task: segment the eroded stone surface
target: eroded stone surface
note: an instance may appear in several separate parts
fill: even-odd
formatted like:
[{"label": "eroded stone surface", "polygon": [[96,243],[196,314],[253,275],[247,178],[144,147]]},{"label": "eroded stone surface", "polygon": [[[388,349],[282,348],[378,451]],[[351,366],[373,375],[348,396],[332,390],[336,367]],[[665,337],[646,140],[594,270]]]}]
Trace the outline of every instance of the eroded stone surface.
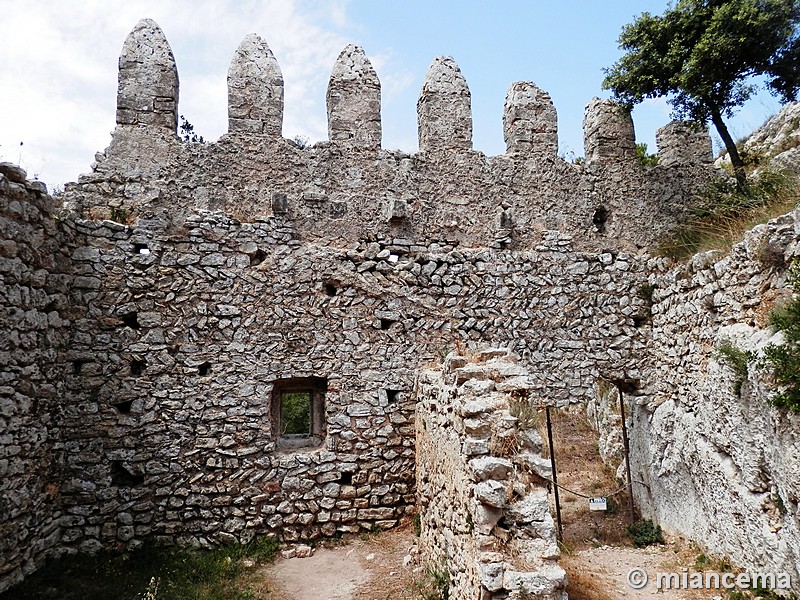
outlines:
[{"label": "eroded stone surface", "polygon": [[327,93],[328,128],[330,141],[348,146],[378,149],[381,144],[381,93],[380,82],[374,69],[360,46],[349,44],[340,54],[333,68]]},{"label": "eroded stone surface", "polygon": [[503,118],[504,126],[504,136],[508,153],[516,152],[549,155],[555,155],[558,149],[557,114],[549,94],[531,82],[516,82],[510,86],[506,96]]},{"label": "eroded stone surface", "polygon": [[177,125],[178,95],[178,75],[173,53],[162,31],[152,19],[141,19],[125,40],[119,60],[119,74],[117,100],[117,125],[144,125],[176,131]]},{"label": "eroded stone surface", "polygon": [[256,34],[249,34],[242,41],[233,57],[228,73],[228,132],[243,132],[261,134],[274,138],[281,137],[284,105],[284,87],[282,74],[279,65],[267,43]]},{"label": "eroded stone surface", "polygon": [[435,58],[427,72],[417,104],[419,132],[419,148],[423,151],[441,149],[472,149],[472,127],[471,94],[467,83],[454,59],[448,56]]}]

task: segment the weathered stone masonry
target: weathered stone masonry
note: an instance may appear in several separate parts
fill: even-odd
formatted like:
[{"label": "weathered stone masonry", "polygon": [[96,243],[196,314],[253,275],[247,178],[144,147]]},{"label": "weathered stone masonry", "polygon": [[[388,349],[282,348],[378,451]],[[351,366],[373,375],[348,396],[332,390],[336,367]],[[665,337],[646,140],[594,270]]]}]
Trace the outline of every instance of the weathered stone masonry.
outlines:
[{"label": "weathered stone masonry", "polygon": [[[36,231],[15,228],[18,215],[4,221],[3,269],[23,269],[22,284],[6,275],[2,289],[11,333],[37,328],[24,366],[16,355],[5,357],[1,460],[16,455],[13,477],[3,479],[3,500],[10,508],[0,516],[0,589],[37,567],[46,553],[136,544],[149,537],[202,545],[273,532],[291,541],[391,525],[413,509],[415,498],[414,371],[458,346],[490,344],[508,347],[532,370],[529,394],[557,403],[581,402],[594,395],[595,379],[636,376],[648,343],[647,304],[638,291],[648,274],[644,250],[688,209],[692,186],[707,177],[708,138],[691,130],[665,130],[660,138],[668,166],[645,169],[634,160],[631,119],[612,104],[593,100],[586,113],[586,165],[570,165],[556,156],[556,116],[548,95],[529,82],[511,86],[504,117],[508,154],[489,158],[471,149],[469,89],[453,59],[434,60],[418,103],[421,152],[411,155],[380,149],[379,81],[360,47],[347,46],[335,65],[328,92],[330,141],[304,149],[280,137],[283,102],[281,69],[264,41],[249,35],[238,49],[228,74],[230,132],[214,144],[182,144],[175,138],[178,75],[166,39],[153,21],[141,21],[126,40],[120,60],[117,129],[89,175],[68,186],[57,220],[37,190],[19,181],[2,189],[4,205],[35,217]],[[306,377],[325,381],[323,445],[292,451],[276,449],[273,388]],[[54,259],[42,267],[22,252],[8,256],[8,242],[40,241]],[[35,440],[36,451],[19,453],[26,439]]]}]

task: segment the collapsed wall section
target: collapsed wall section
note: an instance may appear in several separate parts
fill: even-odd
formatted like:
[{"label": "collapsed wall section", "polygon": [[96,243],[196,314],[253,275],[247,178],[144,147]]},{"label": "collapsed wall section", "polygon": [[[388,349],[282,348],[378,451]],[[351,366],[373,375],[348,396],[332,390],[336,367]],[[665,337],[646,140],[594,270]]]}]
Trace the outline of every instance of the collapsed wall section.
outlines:
[{"label": "collapsed wall section", "polygon": [[652,259],[653,309],[653,331],[647,382],[632,406],[630,433],[634,472],[634,494],[643,514],[703,545],[708,553],[728,557],[733,563],[753,572],[790,573],[796,593],[800,580],[800,519],[799,515],[800,491],[797,475],[800,470],[800,416],[771,406],[767,399],[778,391],[768,368],[760,368],[756,360],[748,359],[747,375],[736,374],[720,349],[727,343],[739,350],[761,355],[766,344],[781,343],[781,335],[774,335],[766,320],[770,310],[791,295],[787,269],[800,255],[800,212],[796,211],[754,228],[725,256],[712,252],[696,255],[688,264],[666,270],[663,259]]},{"label": "collapsed wall section", "polygon": [[57,413],[64,396],[62,355],[68,335],[68,291],[70,279],[68,257],[62,246],[66,237],[53,217],[53,204],[42,183],[26,180],[25,172],[10,163],[0,163],[0,591],[34,571],[59,544],[61,508],[60,488],[62,480],[54,445],[59,436]]},{"label": "collapsed wall section", "polygon": [[417,489],[420,526],[419,550],[430,568],[448,572],[451,598],[490,598],[566,600],[566,575],[556,562],[559,555],[555,529],[548,502],[548,481],[552,476],[549,462],[541,455],[542,439],[531,420],[533,399],[530,394],[533,377],[527,368],[505,350],[487,350],[469,358],[452,354],[447,357],[442,368],[420,370],[415,383],[417,460]]}]

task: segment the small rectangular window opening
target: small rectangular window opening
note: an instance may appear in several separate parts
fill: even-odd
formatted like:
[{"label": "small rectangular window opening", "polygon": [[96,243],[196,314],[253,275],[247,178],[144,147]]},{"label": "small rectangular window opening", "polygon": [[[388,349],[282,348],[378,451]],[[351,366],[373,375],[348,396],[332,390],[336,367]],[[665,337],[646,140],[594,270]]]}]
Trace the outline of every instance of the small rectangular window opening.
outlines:
[{"label": "small rectangular window opening", "polygon": [[313,393],[310,389],[305,391],[286,391],[281,394],[281,436],[309,436],[312,434],[311,419],[311,408]]},{"label": "small rectangular window opening", "polygon": [[325,436],[325,420],[324,411],[325,393],[327,389],[327,380],[318,377],[279,380],[275,382],[272,397],[272,423],[278,449],[317,447],[321,445]]}]

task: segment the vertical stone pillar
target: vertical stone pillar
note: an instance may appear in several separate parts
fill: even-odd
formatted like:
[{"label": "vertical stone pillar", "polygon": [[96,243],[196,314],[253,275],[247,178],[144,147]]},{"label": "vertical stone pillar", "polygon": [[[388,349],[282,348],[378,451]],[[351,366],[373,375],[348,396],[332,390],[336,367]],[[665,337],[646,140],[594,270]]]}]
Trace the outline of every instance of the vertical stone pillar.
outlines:
[{"label": "vertical stone pillar", "polygon": [[342,51],[334,64],[327,91],[327,109],[329,138],[331,142],[357,147],[380,149],[382,136],[381,121],[381,85],[376,73],[361,47],[349,43]]},{"label": "vertical stone pillar", "polygon": [[143,125],[166,129],[176,132],[179,89],[177,69],[172,51],[160,27],[152,19],[141,19],[125,40],[119,60],[119,68],[116,125]]},{"label": "vertical stone pillar", "polygon": [[558,148],[557,113],[549,94],[531,82],[514,82],[509,88],[506,96],[503,116],[504,136],[508,153],[518,153],[542,155],[556,155]]},{"label": "vertical stone pillar", "polygon": [[275,138],[281,137],[284,105],[284,84],[280,66],[266,42],[256,34],[249,34],[242,41],[235,53],[230,65],[227,78],[228,88],[228,131],[262,134]]},{"label": "vertical stone pillar", "polygon": [[584,130],[584,148],[587,165],[597,161],[620,160],[632,160],[635,156],[635,136],[633,122],[629,111],[621,104],[612,100],[603,100],[595,98],[590,101],[585,110],[583,126]]},{"label": "vertical stone pillar", "polygon": [[426,75],[417,104],[419,141],[420,151],[439,149],[472,149],[472,139],[471,95],[467,83],[454,59],[448,56],[435,58]]},{"label": "vertical stone pillar", "polygon": [[686,121],[673,121],[656,131],[656,141],[658,149],[659,164],[665,166],[700,166],[709,164],[713,161],[712,144],[707,127],[701,123]]}]

